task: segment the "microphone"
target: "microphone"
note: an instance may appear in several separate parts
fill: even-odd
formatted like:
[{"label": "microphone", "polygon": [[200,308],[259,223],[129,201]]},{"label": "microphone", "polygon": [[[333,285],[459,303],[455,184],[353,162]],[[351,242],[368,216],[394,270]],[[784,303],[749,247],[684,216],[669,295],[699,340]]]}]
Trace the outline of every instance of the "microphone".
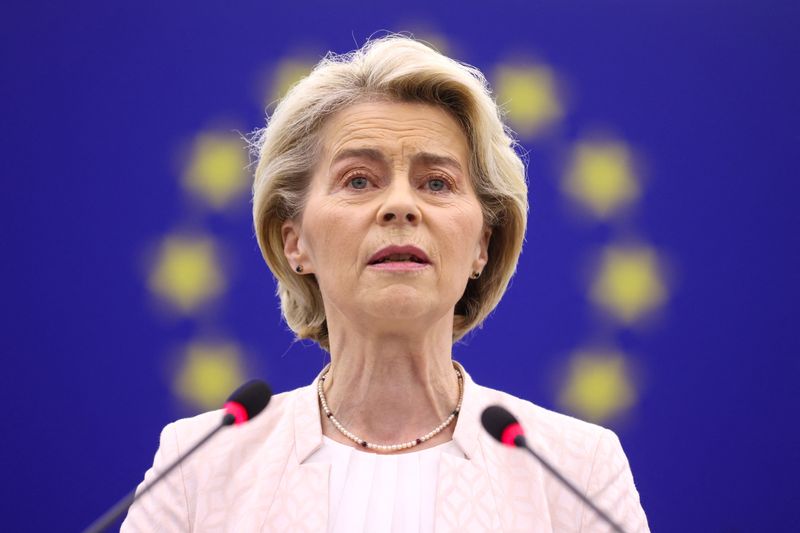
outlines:
[{"label": "microphone", "polygon": [[600,509],[586,496],[582,493],[551,464],[528,445],[522,428],[514,415],[504,408],[498,405],[493,405],[486,408],[481,415],[481,421],[484,428],[491,436],[501,443],[507,446],[526,449],[533,456],[553,475],[576,496],[587,505],[618,533],[625,533],[621,526],[611,519],[605,512]]},{"label": "microphone", "polygon": [[224,427],[243,424],[263,411],[271,399],[272,393],[268,385],[263,381],[255,379],[248,382],[239,387],[228,399],[224,405],[225,413],[219,424],[215,427],[188,450],[180,456],[157,476],[154,480],[137,493],[135,489],[128,494],[85,529],[83,533],[98,533],[104,531],[138,499],[156,485],[180,464]]}]

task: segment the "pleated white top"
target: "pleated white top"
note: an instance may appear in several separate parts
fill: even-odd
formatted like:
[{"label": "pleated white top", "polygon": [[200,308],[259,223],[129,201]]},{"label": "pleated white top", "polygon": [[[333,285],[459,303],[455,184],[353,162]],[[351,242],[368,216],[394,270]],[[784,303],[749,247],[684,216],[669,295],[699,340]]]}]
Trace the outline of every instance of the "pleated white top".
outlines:
[{"label": "pleated white top", "polygon": [[322,446],[308,458],[306,462],[330,464],[328,533],[356,532],[385,533],[409,532],[432,533],[434,526],[434,507],[438,470],[441,454],[446,452],[464,458],[459,447],[452,441],[419,451],[393,455],[384,455],[362,451],[324,436]]}]

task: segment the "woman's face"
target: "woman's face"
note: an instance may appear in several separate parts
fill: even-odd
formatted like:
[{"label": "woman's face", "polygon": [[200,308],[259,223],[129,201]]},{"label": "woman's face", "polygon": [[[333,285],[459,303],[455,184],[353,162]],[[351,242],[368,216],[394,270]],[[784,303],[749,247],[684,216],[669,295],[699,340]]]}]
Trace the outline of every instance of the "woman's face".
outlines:
[{"label": "woman's face", "polygon": [[490,231],[484,225],[480,204],[469,177],[469,144],[457,122],[443,109],[419,103],[367,102],[348,107],[330,117],[321,131],[322,151],[310,184],[305,209],[300,217],[283,225],[285,255],[292,266],[303,265],[303,274],[314,273],[320,286],[329,325],[342,321],[385,329],[452,317],[454,306],[462,295],[472,272],[481,272],[486,263]]}]

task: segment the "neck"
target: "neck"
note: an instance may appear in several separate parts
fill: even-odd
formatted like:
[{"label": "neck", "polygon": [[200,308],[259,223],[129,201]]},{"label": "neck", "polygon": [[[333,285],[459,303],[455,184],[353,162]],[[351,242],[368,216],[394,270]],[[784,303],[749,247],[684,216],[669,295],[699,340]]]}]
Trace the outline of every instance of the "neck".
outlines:
[{"label": "neck", "polygon": [[[455,408],[459,398],[459,384],[451,358],[452,336],[452,318],[442,324],[435,324],[424,330],[417,329],[407,332],[360,332],[356,329],[331,327],[331,366],[324,384],[324,391],[329,407],[339,422],[351,432],[374,444],[394,444],[413,440],[426,434],[443,422]],[[451,423],[445,430],[416,449],[432,446],[451,440],[455,423]],[[340,442],[354,444],[345,437],[323,416],[323,433]]]}]

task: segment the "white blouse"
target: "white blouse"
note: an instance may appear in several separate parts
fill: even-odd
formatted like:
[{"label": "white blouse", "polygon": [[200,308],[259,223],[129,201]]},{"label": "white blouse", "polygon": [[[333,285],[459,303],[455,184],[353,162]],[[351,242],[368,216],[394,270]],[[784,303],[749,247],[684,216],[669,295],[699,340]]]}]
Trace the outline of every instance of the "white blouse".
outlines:
[{"label": "white blouse", "polygon": [[362,451],[324,436],[322,446],[308,458],[306,462],[330,464],[328,533],[355,532],[432,532],[434,527],[434,507],[438,471],[441,454],[446,452],[464,458],[460,448],[452,441],[419,451],[392,455],[384,455]]}]

